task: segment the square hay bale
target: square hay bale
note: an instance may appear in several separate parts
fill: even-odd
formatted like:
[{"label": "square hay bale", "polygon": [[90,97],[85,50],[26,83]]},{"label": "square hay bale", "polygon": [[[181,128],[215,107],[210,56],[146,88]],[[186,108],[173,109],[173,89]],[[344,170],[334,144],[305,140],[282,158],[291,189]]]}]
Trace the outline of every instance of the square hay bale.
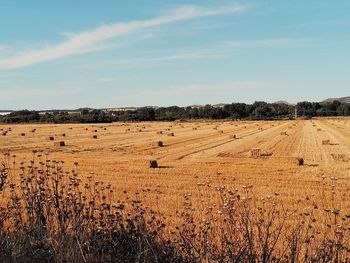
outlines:
[{"label": "square hay bale", "polygon": [[21,133],[21,136],[25,136],[25,133]]},{"label": "square hay bale", "polygon": [[49,140],[53,141],[54,139],[54,137],[53,136],[49,136]]},{"label": "square hay bale", "polygon": [[61,146],[59,147],[64,146],[65,146],[65,142],[63,141],[57,141],[59,142],[54,142],[54,146]]},{"label": "square hay bale", "polygon": [[330,140],[322,140],[322,145],[330,145]]},{"label": "square hay bale", "polygon": [[94,130],[95,133],[99,131],[95,130]]},{"label": "square hay bale", "polygon": [[174,136],[174,133],[170,132],[172,133],[168,133],[167,136]]},{"label": "square hay bale", "polygon": [[232,139],[237,139],[237,137],[234,133],[233,135],[229,135],[229,138]]},{"label": "square hay bale", "polygon": [[221,134],[225,132],[223,130],[219,130],[218,133]]},{"label": "square hay bale", "polygon": [[31,132],[34,133],[36,132],[36,129],[32,129]]},{"label": "square hay bale", "polygon": [[287,132],[283,132],[279,133],[282,135],[287,135]]},{"label": "square hay bale", "polygon": [[93,135],[93,139],[97,139],[98,138],[97,135]]},{"label": "square hay bale", "polygon": [[161,131],[157,131],[157,134],[163,134],[163,132]]},{"label": "square hay bale", "polygon": [[256,149],[252,149],[251,152],[251,157],[254,158],[260,158],[262,156],[262,152],[260,148],[254,148]]},{"label": "square hay bale", "polygon": [[165,146],[163,144],[163,141],[158,141],[157,144],[157,146],[161,147]]},{"label": "square hay bale", "polygon": [[195,127],[193,127],[192,130],[197,130],[197,128]]},{"label": "square hay bale", "polygon": [[150,160],[150,164],[149,162],[150,168],[157,168],[158,166],[158,164],[156,160]]},{"label": "square hay bale", "polygon": [[322,129],[320,128],[318,128],[317,131],[322,131]]}]

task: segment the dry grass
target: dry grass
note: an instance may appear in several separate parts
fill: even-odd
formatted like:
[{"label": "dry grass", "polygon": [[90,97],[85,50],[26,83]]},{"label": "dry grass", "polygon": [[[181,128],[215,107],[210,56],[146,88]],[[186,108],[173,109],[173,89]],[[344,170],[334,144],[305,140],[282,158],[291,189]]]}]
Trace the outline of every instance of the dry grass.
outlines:
[{"label": "dry grass", "polygon": [[[70,131],[71,125],[21,125],[1,126],[8,135],[0,137],[0,150],[4,152],[9,150],[19,160],[31,162],[33,149],[44,155],[37,160],[45,163],[44,153],[48,153],[48,158],[65,161],[67,170],[74,169],[73,162],[79,162],[79,177],[83,183],[87,182],[86,173],[95,172],[95,180],[108,184],[118,193],[126,193],[131,196],[137,193],[141,196],[143,205],[161,215],[162,221],[166,226],[164,235],[169,237],[174,230],[179,236],[179,231],[184,229],[184,199],[189,198],[194,210],[190,214],[196,224],[196,232],[210,207],[215,219],[220,211],[226,215],[219,207],[221,191],[217,191],[217,187],[225,187],[225,191],[237,191],[241,198],[246,197],[243,193],[248,185],[254,185],[253,197],[249,200],[256,204],[254,215],[258,215],[258,203],[270,197],[281,207],[290,211],[298,211],[297,216],[287,220],[292,224],[299,222],[305,208],[309,214],[306,219],[313,219],[309,210],[315,205],[319,208],[314,211],[317,222],[311,229],[320,228],[318,236],[333,233],[334,211],[340,211],[336,218],[346,226],[350,203],[347,197],[350,189],[349,174],[350,139],[350,120],[344,119],[321,119],[312,121],[239,122],[187,122],[185,126],[175,123],[153,123],[141,124],[121,123],[106,125],[107,129],[99,129],[99,140],[91,140],[91,131],[100,127],[95,125],[74,125]],[[69,135],[65,138],[67,147],[55,147],[47,139],[49,135],[66,133],[69,129]],[[269,158],[249,158],[251,148],[259,148],[272,154]],[[215,225],[209,244],[211,248],[219,246],[221,236],[216,232],[219,226]],[[165,166],[161,169],[149,169],[149,160],[155,159]],[[156,134],[161,130],[166,131],[171,129],[177,136],[167,138],[167,134]],[[153,143],[166,138],[166,147],[155,147]],[[331,147],[322,147],[322,139],[329,139],[334,143]],[[116,202],[122,197],[118,194],[112,196],[112,202]],[[137,132],[137,125],[148,128],[141,133]],[[297,158],[303,158],[304,163],[303,167],[297,164]],[[232,140],[226,133],[237,135],[238,140]],[[311,251],[316,251],[316,243],[310,243]],[[279,136],[288,128],[288,136]],[[215,127],[226,132],[220,135]],[[252,223],[256,224],[257,218],[253,217]],[[27,133],[26,137],[21,137],[20,133]],[[35,134],[30,133],[31,129],[36,129]],[[202,237],[195,242],[201,244]],[[321,127],[322,134],[316,130]],[[257,129],[256,123],[263,129]],[[285,229],[283,233],[287,233],[293,235]],[[326,225],[331,222],[331,229]]]}]

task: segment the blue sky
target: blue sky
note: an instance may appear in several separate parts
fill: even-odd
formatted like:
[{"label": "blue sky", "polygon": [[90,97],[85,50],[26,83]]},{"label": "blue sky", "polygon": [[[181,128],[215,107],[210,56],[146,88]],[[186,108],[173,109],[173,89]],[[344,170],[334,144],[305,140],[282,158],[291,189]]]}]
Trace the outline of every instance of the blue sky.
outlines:
[{"label": "blue sky", "polygon": [[57,108],[141,106],[150,105],[162,106],[242,102],[251,103],[257,100],[272,102],[279,100],[294,102],[305,100],[318,101],[326,98],[350,95],[349,89],[350,79],[350,1],[259,0],[253,1],[205,0],[188,1],[142,0],[125,1],[117,0],[63,0],[57,1],[35,0],[30,1],[10,0],[0,0],[0,109],[48,109]]}]

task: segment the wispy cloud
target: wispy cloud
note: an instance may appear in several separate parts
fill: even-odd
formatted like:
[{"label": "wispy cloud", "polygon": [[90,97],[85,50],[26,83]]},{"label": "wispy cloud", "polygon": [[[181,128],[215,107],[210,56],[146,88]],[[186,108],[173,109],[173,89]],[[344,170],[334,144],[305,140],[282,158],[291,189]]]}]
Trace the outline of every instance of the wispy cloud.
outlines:
[{"label": "wispy cloud", "polygon": [[144,29],[160,26],[166,24],[204,17],[236,13],[245,11],[250,7],[246,5],[242,5],[237,4],[233,5],[227,6],[222,6],[215,8],[203,8],[193,5],[180,7],[169,12],[161,16],[152,19],[144,20],[140,20],[123,23],[116,23],[102,26],[86,31],[71,34],[65,33],[66,40],[58,44],[34,50],[19,52],[11,57],[4,58],[0,59],[0,69],[11,69],[24,67],[39,63],[73,55],[86,53],[108,48],[109,47],[107,41],[125,35]]},{"label": "wispy cloud", "polygon": [[160,55],[159,54],[151,57],[137,58],[126,59],[120,60],[112,60],[102,61],[89,64],[91,65],[86,65],[87,68],[104,67],[112,67],[115,69],[126,69],[142,67],[150,64],[166,62],[171,61],[192,60],[205,59],[214,59],[221,58],[229,51],[225,50],[206,50],[204,49],[202,50],[186,51],[174,53],[171,53]]},{"label": "wispy cloud", "polygon": [[177,86],[171,86],[167,88],[161,90],[153,91],[147,91],[142,95],[146,96],[159,97],[186,96],[191,95],[196,95],[204,93],[223,92],[227,92],[241,90],[245,90],[243,91],[249,90],[267,87],[270,84],[265,81],[245,80],[243,81],[230,81],[219,83],[203,84],[205,83],[199,84],[193,84]]},{"label": "wispy cloud", "polygon": [[225,42],[225,46],[228,47],[240,48],[259,47],[305,47],[314,45],[316,43],[315,39],[309,38],[276,38],[272,39],[253,40],[247,41],[229,41]]},{"label": "wispy cloud", "polygon": [[50,98],[50,99],[56,97],[72,95],[76,95],[82,92],[82,90],[78,89],[45,89],[31,88],[25,87],[27,88],[10,88],[12,89],[1,90],[1,95],[0,102],[4,103],[10,100],[26,99],[45,98],[45,99]]},{"label": "wispy cloud", "polygon": [[10,51],[10,47],[6,45],[0,45],[0,56],[9,52]]}]

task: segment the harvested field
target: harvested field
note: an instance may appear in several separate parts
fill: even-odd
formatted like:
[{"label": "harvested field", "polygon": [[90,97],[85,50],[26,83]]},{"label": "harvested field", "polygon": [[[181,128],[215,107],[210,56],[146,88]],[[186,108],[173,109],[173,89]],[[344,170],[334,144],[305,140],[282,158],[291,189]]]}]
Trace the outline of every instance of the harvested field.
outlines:
[{"label": "harvested field", "polygon": [[[8,151],[21,161],[28,162],[33,158],[33,149],[43,155],[37,159],[63,160],[68,168],[78,162],[82,179],[92,171],[98,180],[112,185],[114,189],[132,194],[138,193],[150,189],[145,196],[146,202],[150,207],[155,206],[162,212],[169,216],[168,221],[176,221],[176,211],[181,208],[184,195],[189,192],[193,193],[193,199],[199,202],[205,194],[198,189],[198,185],[225,186],[239,189],[248,184],[253,186],[256,195],[267,196],[277,192],[286,207],[293,207],[296,202],[305,200],[310,196],[316,197],[321,195],[322,178],[336,178],[337,191],[332,200],[341,209],[349,209],[350,200],[344,197],[350,189],[350,118],[287,121],[261,121],[257,122],[243,121],[219,122],[210,121],[178,123],[157,122],[139,123],[121,123],[105,124],[102,129],[97,125],[70,124],[66,125],[10,125],[0,125],[1,130],[6,131],[6,136],[0,136],[0,150],[3,154]],[[65,147],[55,147],[50,139],[66,133]],[[251,158],[251,149],[260,149],[263,157]],[[157,160],[161,169],[150,169],[150,160]],[[98,140],[92,140],[91,131],[98,132]],[[323,145],[324,140],[329,140],[332,145]],[[35,129],[35,133],[29,132]]]}]

